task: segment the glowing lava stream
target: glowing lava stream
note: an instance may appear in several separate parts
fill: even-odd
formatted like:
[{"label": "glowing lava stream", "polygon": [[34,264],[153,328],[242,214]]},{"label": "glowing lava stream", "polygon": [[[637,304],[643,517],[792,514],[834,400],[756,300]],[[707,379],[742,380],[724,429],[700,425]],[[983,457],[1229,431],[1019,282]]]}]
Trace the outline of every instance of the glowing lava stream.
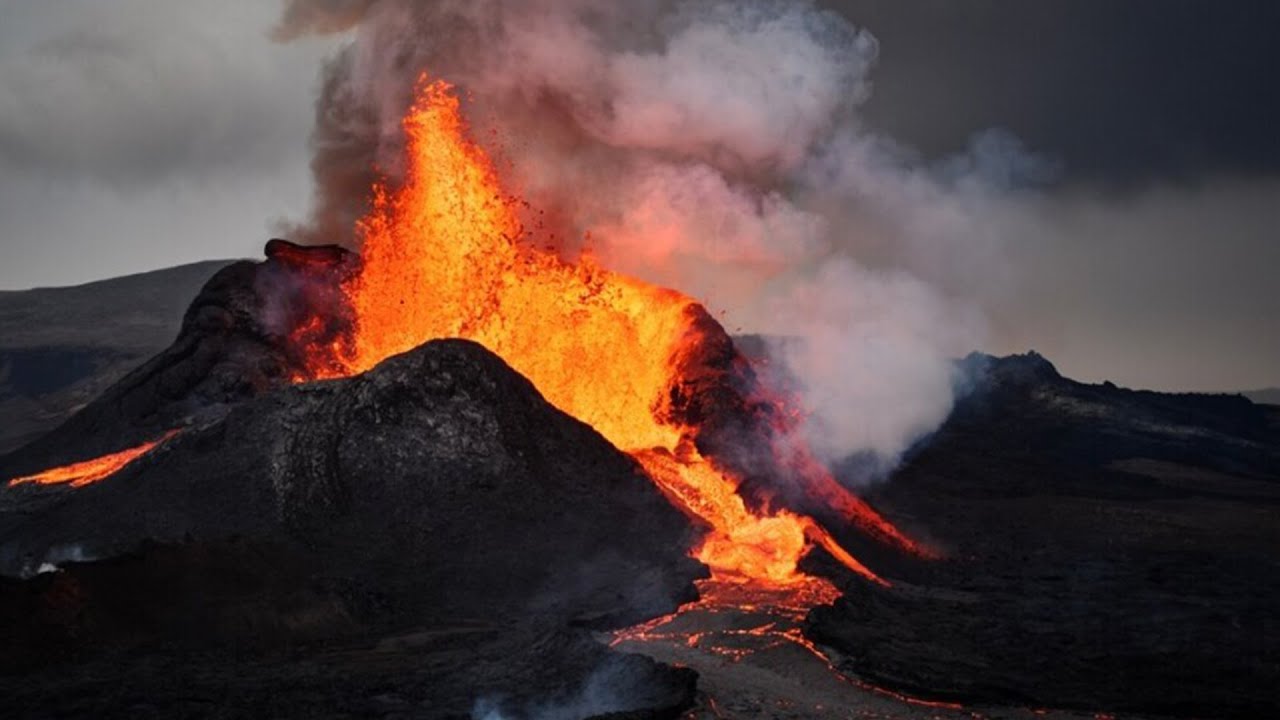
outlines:
[{"label": "glowing lava stream", "polygon": [[[549,402],[591,426],[618,447],[631,453],[676,506],[712,526],[696,555],[721,577],[734,576],[776,586],[805,581],[795,565],[812,544],[819,544],[855,572],[875,582],[885,582],[842,549],[814,520],[785,510],[752,512],[737,492],[739,480],[699,455],[693,444],[694,430],[672,419],[671,397],[682,355],[698,347],[700,306],[690,297],[600,268],[588,255],[572,263],[529,241],[518,217],[518,202],[505,194],[488,155],[468,138],[458,101],[447,82],[422,79],[416,102],[403,120],[408,168],[403,184],[394,191],[382,184],[373,189],[373,209],[356,227],[362,241],[362,268],[344,287],[354,320],[353,333],[329,345],[305,348],[312,378],[343,376],[365,371],[384,359],[436,338],[461,337],[483,344],[532,381]],[[871,509],[828,478],[833,507],[887,541],[918,552],[917,546]]]},{"label": "glowing lava stream", "polygon": [[33,484],[52,485],[69,483],[71,487],[78,488],[101,480],[111,476],[180,432],[176,429],[167,432],[161,437],[138,446],[92,459],[46,470],[36,474],[12,478],[8,484],[12,486],[29,483]]},{"label": "glowing lava stream", "polygon": [[[714,656],[718,662],[736,664],[760,653],[787,646],[799,649],[816,659],[833,678],[863,691],[909,705],[938,710],[964,711],[965,707],[960,703],[916,697],[875,685],[860,678],[846,674],[803,633],[802,627],[809,609],[816,605],[831,603],[840,593],[822,578],[806,577],[800,581],[782,588],[727,583],[714,579],[697,581],[700,599],[682,606],[675,612],[638,625],[604,634],[609,646],[654,655],[655,648],[665,663],[686,663],[702,672],[694,655],[672,654],[670,648],[685,648]],[[981,714],[966,712],[969,717],[980,718]]]}]

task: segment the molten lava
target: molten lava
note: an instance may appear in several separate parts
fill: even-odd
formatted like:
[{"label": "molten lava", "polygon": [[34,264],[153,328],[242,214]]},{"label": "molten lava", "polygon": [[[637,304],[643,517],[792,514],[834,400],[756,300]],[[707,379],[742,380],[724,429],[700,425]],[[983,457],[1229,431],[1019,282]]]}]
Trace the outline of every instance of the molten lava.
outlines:
[{"label": "molten lava", "polygon": [[[727,664],[737,664],[772,651],[789,648],[801,651],[836,682],[901,703],[941,711],[957,711],[957,716],[976,719],[984,717],[955,702],[917,697],[878,686],[845,672],[802,631],[811,607],[834,601],[840,593],[823,579],[810,577],[782,587],[724,582],[715,578],[697,581],[700,599],[683,605],[675,612],[610,634],[608,646],[649,655],[668,663],[689,666],[701,672]],[[822,699],[821,679],[807,674],[803,667],[788,662],[784,677],[798,679],[802,696],[792,698],[808,704],[809,698]],[[787,702],[783,672],[774,677],[782,683],[758,682],[759,678],[768,676],[770,664],[766,660],[751,677],[750,687],[776,691],[775,702]],[[881,715],[860,707],[860,717],[897,717],[897,713]],[[702,690],[713,713],[716,705],[709,686]],[[855,708],[859,697],[845,696]],[[821,703],[811,707],[821,712]],[[789,717],[804,713],[785,713]]]},{"label": "molten lava", "polygon": [[[484,344],[530,380],[551,403],[595,428],[615,445],[631,453],[673,503],[711,528],[696,555],[717,573],[779,585],[804,581],[795,565],[812,544],[820,544],[851,569],[875,582],[884,582],[846,552],[814,520],[786,510],[751,510],[738,493],[739,480],[695,448],[696,429],[673,419],[672,400],[682,358],[700,342],[702,328],[695,320],[705,313],[693,298],[600,268],[588,254],[572,263],[529,241],[520,221],[519,202],[505,194],[489,157],[468,137],[457,99],[447,83],[424,81],[404,122],[408,171],[401,187],[375,187],[371,212],[357,226],[363,243],[361,268],[345,285],[354,321],[352,335],[308,350],[308,366],[314,378],[361,373],[386,358],[436,338],[461,337]],[[850,495],[804,454],[796,462],[806,483],[830,497],[837,510],[890,541],[912,550],[915,545],[856,497]]]},{"label": "molten lava", "polygon": [[8,484],[12,486],[29,483],[48,485],[69,483],[71,487],[78,488],[104,479],[114,474],[177,434],[180,430],[172,430],[157,439],[132,448],[88,460],[46,470],[36,474],[11,479]]}]

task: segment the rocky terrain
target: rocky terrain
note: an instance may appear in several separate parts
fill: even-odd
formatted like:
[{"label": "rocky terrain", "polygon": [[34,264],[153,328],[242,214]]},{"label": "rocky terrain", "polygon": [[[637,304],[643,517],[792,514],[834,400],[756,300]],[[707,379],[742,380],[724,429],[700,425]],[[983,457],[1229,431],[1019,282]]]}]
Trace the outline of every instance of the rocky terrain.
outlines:
[{"label": "rocky terrain", "polygon": [[0,418],[0,453],[10,451],[58,425],[124,375],[169,345],[177,334],[185,310],[202,285],[229,261],[209,261],[70,287],[0,292]]},{"label": "rocky terrain", "polygon": [[267,246],[270,254],[264,262],[241,261],[226,265],[212,275],[188,304],[175,339],[74,412],[68,419],[24,446],[0,458],[0,471],[16,475],[137,445],[175,428],[201,424],[220,417],[239,403],[289,385],[302,371],[299,358],[291,356],[290,330],[319,313],[324,313],[317,333],[336,332],[344,323],[342,311],[336,310],[336,285],[350,268],[353,256],[324,247],[309,255],[282,241],[271,241]]},{"label": "rocky terrain", "polygon": [[78,489],[22,485],[0,495],[0,536],[5,574],[18,577],[59,564],[62,570],[6,582],[0,593],[0,630],[8,712],[41,717],[51,710],[134,717],[133,704],[164,718],[197,709],[234,685],[241,707],[299,717],[398,702],[426,717],[465,716],[480,699],[513,705],[565,702],[594,683],[606,683],[589,702],[602,712],[686,703],[693,677],[638,658],[617,658],[589,640],[588,629],[625,624],[675,609],[706,570],[686,556],[696,533],[633,464],[589,428],[546,404],[530,384],[482,347],[463,341],[437,341],[355,378],[286,389],[238,406],[223,418],[189,430],[109,479]]},{"label": "rocky terrain", "polygon": [[1000,359],[974,355],[962,364],[971,383],[949,420],[868,497],[900,521],[925,532],[947,553],[944,561],[897,567],[897,585],[888,591],[852,585],[834,607],[814,609],[806,630],[810,638],[841,652],[844,670],[909,692],[961,701],[1214,717],[1262,717],[1280,714],[1280,561],[1280,410],[1235,396],[1172,395],[1077,383],[1060,376],[1049,362],[1035,354]]},{"label": "rocky terrain", "polygon": [[286,256],[225,267],[199,293],[174,344],[124,378],[65,424],[0,461],[3,478],[129,445],[176,427],[182,431],[118,473],[86,487],[22,484],[0,488],[0,663],[7,716],[343,716],[407,712],[416,717],[465,717],[483,706],[501,714],[562,705],[589,714],[636,711],[659,717],[689,704],[694,673],[611,652],[591,639],[590,632],[663,614],[695,596],[692,582],[707,571],[687,555],[699,532],[667,502],[634,462],[589,427],[549,405],[529,382],[482,346],[459,340],[433,341],[356,377],[301,385],[291,383],[294,359],[281,349],[273,319],[291,311],[290,300],[325,287],[344,259],[332,263],[300,264]]},{"label": "rocky terrain", "polygon": [[[1163,394],[1071,382],[1035,353],[1005,358],[974,355],[958,363],[957,407],[941,429],[919,443],[887,477],[868,482],[866,458],[850,458],[836,473],[897,523],[943,552],[939,560],[912,560],[846,528],[839,539],[893,582],[887,590],[855,581],[817,552],[806,567],[840,582],[845,597],[807,613],[748,596],[739,603],[690,605],[649,633],[624,632],[615,651],[598,634],[673,611],[706,571],[686,555],[698,535],[624,456],[591,429],[552,407],[501,359],[472,342],[434,341],[355,378],[294,385],[300,366],[280,338],[317,307],[325,319],[314,332],[331,333],[344,321],[326,291],[350,266],[341,250],[302,251],[277,242],[264,262],[184,268],[182,278],[212,274],[177,326],[100,319],[76,341],[77,313],[92,319],[92,286],[54,291],[39,311],[8,312],[20,294],[0,298],[7,348],[90,348],[82,364],[5,359],[0,402],[34,440],[0,458],[0,479],[21,475],[183,431],[119,473],[85,488],[23,485],[0,489],[0,682],[7,717],[589,717],[935,717],[1151,716],[1262,717],[1277,715],[1280,680],[1280,410],[1236,396]],[[741,432],[723,376],[737,352],[725,338],[697,354],[685,412],[717,414],[707,443]],[[108,280],[104,314],[117,302],[164,316],[162,291],[143,304]],[[122,337],[135,349],[99,363]],[[26,418],[33,397],[48,409]]]}]

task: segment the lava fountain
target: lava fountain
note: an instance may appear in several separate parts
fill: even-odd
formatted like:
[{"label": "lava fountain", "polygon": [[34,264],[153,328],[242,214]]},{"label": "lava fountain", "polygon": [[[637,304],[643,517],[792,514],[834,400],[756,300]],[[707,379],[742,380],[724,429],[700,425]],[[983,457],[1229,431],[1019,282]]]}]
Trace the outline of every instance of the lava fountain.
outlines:
[{"label": "lava fountain", "polygon": [[[403,183],[394,189],[383,182],[373,189],[372,209],[356,228],[362,243],[362,266],[344,286],[353,317],[352,331],[335,341],[306,347],[308,374],[315,379],[361,373],[384,359],[436,338],[459,337],[482,343],[531,380],[551,403],[593,427],[616,446],[632,454],[672,503],[711,528],[696,555],[719,575],[782,585],[802,581],[796,563],[813,544],[820,544],[847,567],[872,581],[886,582],[842,549],[815,520],[790,510],[749,506],[739,493],[740,479],[714,457],[704,457],[696,443],[700,427],[676,406],[688,357],[704,342],[709,322],[721,336],[723,331],[693,298],[601,268],[587,252],[572,263],[533,241],[520,222],[520,200],[505,193],[489,156],[468,138],[458,99],[447,82],[420,80],[416,100],[404,118],[407,170]],[[842,489],[807,454],[790,450],[786,462],[843,514],[879,536],[911,551],[920,548],[862,502]]]}]

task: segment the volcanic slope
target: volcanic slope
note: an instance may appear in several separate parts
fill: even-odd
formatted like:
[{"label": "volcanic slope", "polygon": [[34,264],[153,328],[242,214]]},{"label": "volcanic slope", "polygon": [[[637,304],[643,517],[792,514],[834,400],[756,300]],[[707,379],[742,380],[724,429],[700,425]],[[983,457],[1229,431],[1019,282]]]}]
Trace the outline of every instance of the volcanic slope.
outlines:
[{"label": "volcanic slope", "polygon": [[[221,651],[318,643],[329,649],[306,654],[326,681],[296,677],[269,654],[248,663],[246,685],[279,681],[269,705],[296,716],[311,715],[320,701],[356,713],[386,684],[422,717],[466,714],[480,696],[499,703],[563,702],[605,666],[616,697],[599,711],[635,710],[636,696],[679,704],[692,688],[692,674],[662,668],[643,658],[621,659],[588,640],[586,626],[615,626],[673,610],[706,570],[687,555],[698,534],[630,460],[588,427],[547,404],[530,383],[481,346],[465,341],[434,341],[349,379],[288,387],[239,404],[222,418],[191,428],[114,475],[81,488],[20,485],[0,491],[0,543],[6,575],[20,574],[71,558],[111,558],[4,584],[2,600],[6,686],[10,711],[38,714],[60,709],[129,714],[118,693],[94,707],[85,697],[105,681],[121,681],[130,702],[141,699],[163,712],[182,711],[191,700],[157,663],[182,677],[215,674]],[[402,668],[417,661],[424,667],[455,664],[449,672],[378,675],[379,662]],[[363,653],[371,644],[388,652],[371,666],[342,655],[340,647]],[[356,666],[341,679],[324,653]],[[95,660],[107,652],[132,659],[109,666]],[[173,645],[213,655],[174,655],[162,649]],[[218,703],[216,682],[209,682],[205,701]]]},{"label": "volcanic slope", "polygon": [[850,586],[833,607],[815,609],[808,620],[807,636],[844,656],[844,670],[913,693],[972,703],[998,703],[1209,717],[1280,717],[1280,564],[1280,410],[1233,395],[1166,394],[1079,383],[1062,377],[1046,359],[1032,353],[1000,359],[974,354],[960,365],[971,384],[946,423],[886,481],[869,492],[869,499],[900,523],[918,517],[947,555],[946,561],[899,568],[893,589]]},{"label": "volcanic slope", "polygon": [[208,278],[231,261],[207,261],[75,286],[0,292],[0,418],[0,452],[7,452],[51,429],[142,362],[164,349],[178,333],[185,306]]},{"label": "volcanic slope", "polygon": [[[322,310],[339,324],[343,314],[333,307],[329,293],[354,261],[354,256],[327,247],[303,253],[284,241],[271,241],[265,262],[240,261],[221,267],[187,298],[179,329],[158,352],[109,385],[60,424],[0,459],[0,477],[14,477],[143,444],[174,428],[206,422],[225,413],[237,403],[291,383],[299,368],[283,339],[303,317]],[[96,387],[106,376],[92,376]],[[76,306],[73,302],[63,314],[70,315]],[[95,338],[94,330],[86,330],[86,337]],[[114,321],[102,321],[109,328]]]}]

